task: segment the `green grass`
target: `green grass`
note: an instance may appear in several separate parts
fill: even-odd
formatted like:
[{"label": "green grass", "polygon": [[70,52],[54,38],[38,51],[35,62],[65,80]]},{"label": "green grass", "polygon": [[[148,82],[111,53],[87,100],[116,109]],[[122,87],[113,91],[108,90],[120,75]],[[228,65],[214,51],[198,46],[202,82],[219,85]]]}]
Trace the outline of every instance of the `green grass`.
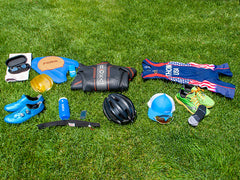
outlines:
[{"label": "green grass", "polygon": [[[0,85],[1,99],[0,105],[2,117],[0,123],[0,178],[5,179],[174,179],[239,179],[240,175],[239,134],[240,107],[239,103],[240,55],[240,6],[238,0],[158,0],[154,1],[148,0],[81,0],[77,1],[35,0],[18,1],[14,0],[5,1],[0,0],[0,47],[1,63],[0,74],[2,78]],[[129,90],[123,93],[133,101],[139,117],[133,125],[120,126],[109,122],[102,112],[102,102],[109,92],[101,92],[85,93],[81,91],[70,91],[70,85],[73,79],[68,76],[68,82],[61,84],[55,84],[51,90],[44,93],[46,110],[42,113],[19,125],[6,124],[3,119],[9,113],[3,110],[5,105],[16,101],[24,94],[35,96],[39,95],[30,87],[30,81],[38,74],[32,69],[28,81],[15,83],[7,83],[3,80],[6,73],[6,63],[9,53],[22,53],[31,52],[34,57],[39,57],[52,55],[70,58],[86,65],[93,65],[105,60],[116,65],[135,67],[139,73],[130,84]],[[232,78],[220,76],[221,80],[237,85],[235,97],[231,100],[206,90],[205,92],[215,100],[216,104],[211,110],[211,114],[207,117],[195,128],[190,127],[187,122],[190,114],[184,107],[176,103],[176,110],[174,114],[174,121],[168,125],[160,125],[147,118],[147,102],[154,93],[164,92],[174,97],[182,85],[174,83],[158,80],[143,81],[141,77],[142,68],[141,63],[145,58],[158,62],[176,61],[186,63],[190,62],[216,64],[228,63],[234,75]],[[102,127],[93,131],[88,128],[54,127],[41,130],[37,130],[37,124],[58,120],[58,99],[63,96],[68,98],[71,112],[71,119],[79,119],[81,110],[87,110],[87,117],[86,121],[99,122]]]}]

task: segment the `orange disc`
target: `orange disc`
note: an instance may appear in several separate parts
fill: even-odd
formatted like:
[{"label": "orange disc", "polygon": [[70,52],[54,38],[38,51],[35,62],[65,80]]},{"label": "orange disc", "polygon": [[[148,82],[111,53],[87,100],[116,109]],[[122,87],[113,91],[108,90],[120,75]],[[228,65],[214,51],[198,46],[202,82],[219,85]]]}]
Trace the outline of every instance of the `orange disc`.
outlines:
[{"label": "orange disc", "polygon": [[48,56],[46,57],[41,59],[38,63],[38,67],[41,71],[50,70],[62,67],[64,66],[64,61],[61,57],[53,56]]}]

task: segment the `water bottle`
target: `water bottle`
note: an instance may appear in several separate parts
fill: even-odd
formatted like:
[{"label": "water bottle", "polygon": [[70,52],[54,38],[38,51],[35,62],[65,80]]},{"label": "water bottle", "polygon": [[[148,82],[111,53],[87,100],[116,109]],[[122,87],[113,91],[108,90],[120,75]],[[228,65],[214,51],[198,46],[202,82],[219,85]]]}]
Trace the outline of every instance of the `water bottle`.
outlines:
[{"label": "water bottle", "polygon": [[67,98],[63,97],[59,99],[59,116],[61,120],[68,120],[70,117],[70,111],[68,102]]},{"label": "water bottle", "polygon": [[69,65],[69,73],[71,77],[75,77],[76,75],[76,70],[74,65]]}]

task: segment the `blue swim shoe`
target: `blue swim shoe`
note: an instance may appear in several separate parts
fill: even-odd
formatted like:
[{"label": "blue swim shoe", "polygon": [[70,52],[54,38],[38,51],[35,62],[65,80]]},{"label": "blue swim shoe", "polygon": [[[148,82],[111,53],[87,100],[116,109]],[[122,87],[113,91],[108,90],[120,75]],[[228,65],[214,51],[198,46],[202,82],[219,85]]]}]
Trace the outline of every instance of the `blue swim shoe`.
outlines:
[{"label": "blue swim shoe", "polygon": [[27,104],[21,109],[11,114],[7,115],[4,119],[5,122],[14,124],[18,124],[23,122],[40,113],[44,109],[44,105],[43,101],[40,101],[36,104]]},{"label": "blue swim shoe", "polygon": [[23,107],[27,105],[25,104],[36,104],[41,101],[42,101],[43,103],[44,99],[42,95],[38,95],[37,97],[31,97],[27,95],[22,95],[22,98],[15,102],[7,105],[4,108],[4,110],[11,112],[14,112],[18,110],[23,108]]}]

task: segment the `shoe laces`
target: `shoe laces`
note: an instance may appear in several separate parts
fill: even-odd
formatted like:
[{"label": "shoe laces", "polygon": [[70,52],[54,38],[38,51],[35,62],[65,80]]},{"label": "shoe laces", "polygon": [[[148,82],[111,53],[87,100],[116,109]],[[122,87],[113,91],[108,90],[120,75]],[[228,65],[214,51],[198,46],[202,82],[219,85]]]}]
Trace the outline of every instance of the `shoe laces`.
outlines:
[{"label": "shoe laces", "polygon": [[193,102],[193,103],[197,108],[200,104],[198,100],[196,92],[195,95],[192,96],[190,101]]},{"label": "shoe laces", "polygon": [[191,93],[194,93],[200,97],[201,99],[205,99],[205,97],[204,97],[202,92],[204,92],[204,89],[202,89],[199,87],[198,86],[196,90],[191,90]]}]

